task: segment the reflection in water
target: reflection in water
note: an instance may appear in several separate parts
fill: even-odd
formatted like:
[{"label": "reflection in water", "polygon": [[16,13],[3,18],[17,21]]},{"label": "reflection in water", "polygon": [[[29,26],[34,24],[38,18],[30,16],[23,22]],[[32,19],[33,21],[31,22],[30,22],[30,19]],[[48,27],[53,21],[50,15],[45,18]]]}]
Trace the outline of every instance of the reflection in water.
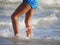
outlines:
[{"label": "reflection in water", "polygon": [[32,40],[28,39],[30,40],[24,39],[20,39],[8,38],[0,37],[0,45],[60,45],[60,40],[50,39],[40,39],[42,40],[38,39],[30,39]]},{"label": "reflection in water", "polygon": [[27,40],[20,40],[16,39],[13,41],[14,45],[33,45],[31,41]]}]

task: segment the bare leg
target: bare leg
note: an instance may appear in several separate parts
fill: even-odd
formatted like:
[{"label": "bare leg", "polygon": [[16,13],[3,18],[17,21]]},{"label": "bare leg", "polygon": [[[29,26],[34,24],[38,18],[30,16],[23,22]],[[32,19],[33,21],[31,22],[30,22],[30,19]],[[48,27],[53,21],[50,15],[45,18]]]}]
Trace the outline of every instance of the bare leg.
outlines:
[{"label": "bare leg", "polygon": [[20,16],[23,16],[21,15],[27,12],[31,9],[30,5],[26,3],[23,3],[20,5],[19,6],[12,15],[11,17],[12,21],[13,29],[14,29],[14,33],[15,35],[18,34],[19,29],[18,24],[19,26],[18,20]]},{"label": "bare leg", "polygon": [[27,37],[32,37],[32,23],[31,25],[33,14],[34,16],[35,9],[32,9],[30,10],[26,13],[25,22],[27,30],[26,33],[27,33]]}]

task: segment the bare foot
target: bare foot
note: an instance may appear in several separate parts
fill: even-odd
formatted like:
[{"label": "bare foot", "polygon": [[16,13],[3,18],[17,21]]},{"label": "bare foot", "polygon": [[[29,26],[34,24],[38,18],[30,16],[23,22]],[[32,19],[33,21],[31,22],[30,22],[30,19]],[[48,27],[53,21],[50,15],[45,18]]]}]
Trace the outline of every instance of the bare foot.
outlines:
[{"label": "bare foot", "polygon": [[33,35],[32,30],[28,29],[26,32],[27,37],[32,38]]},{"label": "bare foot", "polygon": [[21,37],[20,33],[19,33],[15,35],[15,38],[20,39]]}]

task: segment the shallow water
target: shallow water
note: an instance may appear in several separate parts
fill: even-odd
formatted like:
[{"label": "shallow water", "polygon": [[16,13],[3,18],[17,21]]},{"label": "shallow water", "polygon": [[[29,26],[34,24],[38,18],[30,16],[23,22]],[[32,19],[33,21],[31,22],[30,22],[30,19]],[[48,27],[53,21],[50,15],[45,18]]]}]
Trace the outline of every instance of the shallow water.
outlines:
[{"label": "shallow water", "polygon": [[[60,45],[60,40],[50,39],[16,39],[18,40],[11,38],[6,38],[0,37],[0,45]],[[2,40],[1,41],[1,39],[2,39]],[[2,42],[3,42],[3,43],[2,44]]]},{"label": "shallow water", "polygon": [[[15,2],[12,6],[11,3],[7,4],[7,5],[4,3],[1,4],[0,2],[0,44],[1,45],[21,45],[19,44],[24,45],[60,45],[60,9],[58,5],[58,8],[46,5],[42,5],[40,9],[39,7],[36,11],[34,16],[33,17],[32,23],[33,27],[34,40],[33,38],[33,40],[29,39],[29,40],[24,39],[20,40],[22,39],[17,40],[11,37],[14,37],[14,34],[11,22],[11,16],[12,14],[19,4],[16,4],[16,6],[15,6]],[[23,37],[26,37],[25,32],[26,32],[26,28],[24,22],[25,15],[23,15],[23,16],[19,18],[19,24],[20,30],[19,30],[21,34],[22,38]],[[3,5],[5,6],[1,6],[1,5]],[[55,5],[54,4],[54,6],[55,6]],[[22,36],[22,35],[23,35],[24,36]]]}]

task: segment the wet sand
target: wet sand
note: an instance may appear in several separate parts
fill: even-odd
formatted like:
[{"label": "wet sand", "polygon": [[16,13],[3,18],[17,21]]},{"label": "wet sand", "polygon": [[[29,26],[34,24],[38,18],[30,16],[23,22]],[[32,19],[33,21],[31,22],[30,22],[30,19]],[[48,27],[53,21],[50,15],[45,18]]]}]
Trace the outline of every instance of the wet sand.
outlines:
[{"label": "wet sand", "polygon": [[60,40],[48,39],[21,39],[9,38],[0,37],[0,45],[60,45]]}]

